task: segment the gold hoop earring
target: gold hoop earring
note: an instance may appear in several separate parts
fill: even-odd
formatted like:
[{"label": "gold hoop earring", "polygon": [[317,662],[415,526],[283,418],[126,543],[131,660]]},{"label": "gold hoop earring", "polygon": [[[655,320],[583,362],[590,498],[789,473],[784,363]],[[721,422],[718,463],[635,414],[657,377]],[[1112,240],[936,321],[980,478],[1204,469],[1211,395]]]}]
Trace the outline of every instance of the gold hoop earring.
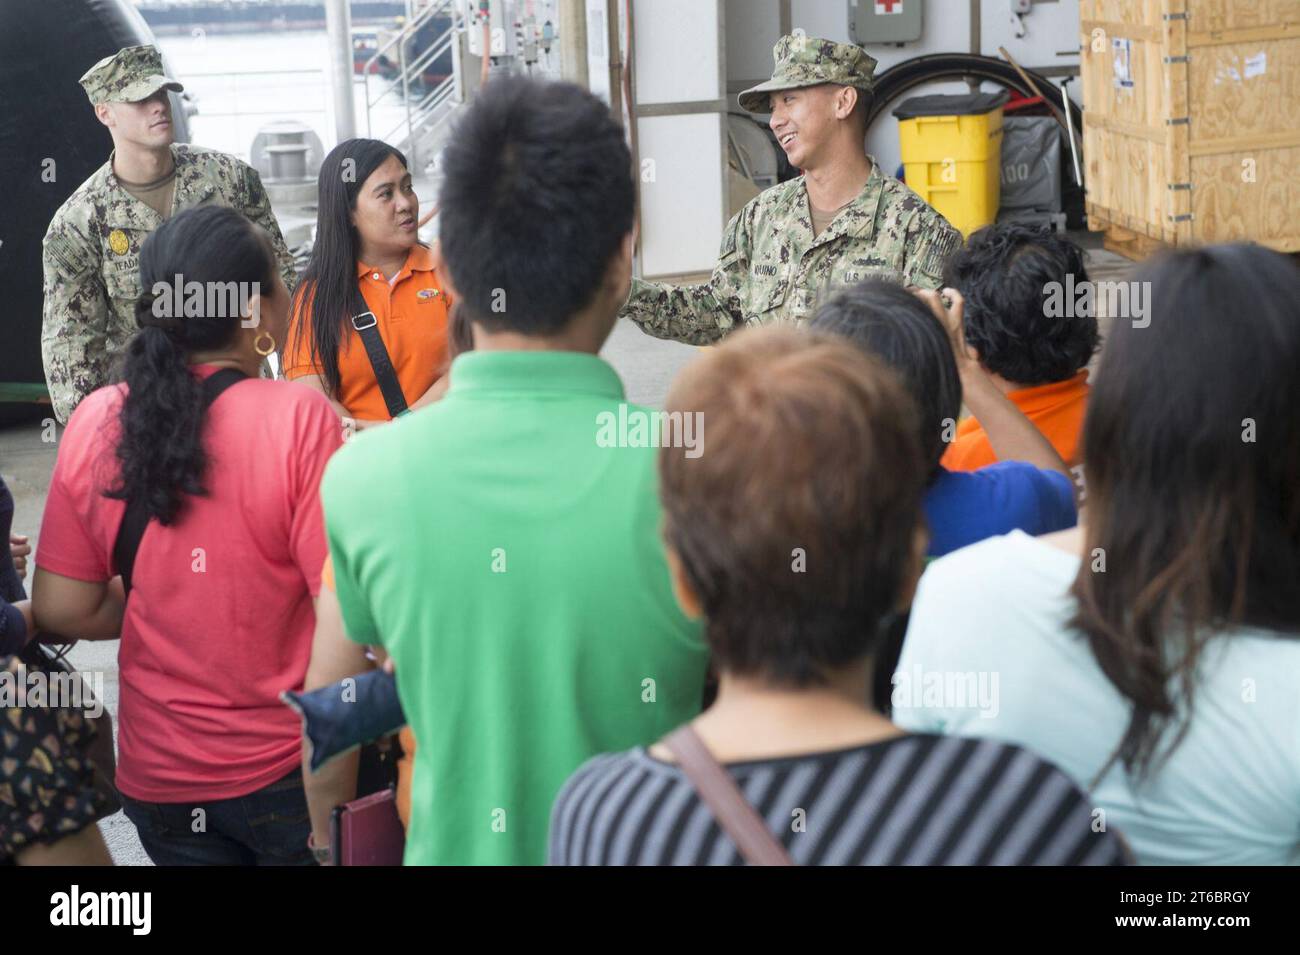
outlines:
[{"label": "gold hoop earring", "polygon": [[[255,339],[253,345],[255,351],[259,356],[266,357],[272,354],[275,350],[276,344],[272,336],[268,332],[262,331]],[[269,343],[264,349],[260,343],[264,336]]]}]

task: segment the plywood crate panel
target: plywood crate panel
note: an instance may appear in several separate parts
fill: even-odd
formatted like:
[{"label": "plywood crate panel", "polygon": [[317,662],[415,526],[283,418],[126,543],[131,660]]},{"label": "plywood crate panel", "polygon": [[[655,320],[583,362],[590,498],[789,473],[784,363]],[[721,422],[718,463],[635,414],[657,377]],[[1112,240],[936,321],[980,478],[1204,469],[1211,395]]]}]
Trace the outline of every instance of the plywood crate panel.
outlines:
[{"label": "plywood crate panel", "polygon": [[1300,0],[1081,0],[1081,67],[1084,102],[1083,134],[1089,226],[1174,245],[1250,239],[1283,251],[1300,251]]}]

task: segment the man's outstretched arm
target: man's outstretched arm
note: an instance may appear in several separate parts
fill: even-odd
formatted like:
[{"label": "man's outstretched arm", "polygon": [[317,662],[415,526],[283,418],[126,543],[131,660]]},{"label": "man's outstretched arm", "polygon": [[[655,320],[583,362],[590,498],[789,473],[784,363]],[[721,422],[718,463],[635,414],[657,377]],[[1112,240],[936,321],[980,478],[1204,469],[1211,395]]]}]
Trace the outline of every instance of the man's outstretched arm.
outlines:
[{"label": "man's outstretched arm", "polygon": [[633,279],[631,292],[619,315],[637,323],[648,335],[703,346],[716,342],[729,332],[744,323],[744,306],[749,278],[749,245],[746,224],[747,207],[731,219],[724,235],[718,262],[708,282],[697,286],[678,286]]}]

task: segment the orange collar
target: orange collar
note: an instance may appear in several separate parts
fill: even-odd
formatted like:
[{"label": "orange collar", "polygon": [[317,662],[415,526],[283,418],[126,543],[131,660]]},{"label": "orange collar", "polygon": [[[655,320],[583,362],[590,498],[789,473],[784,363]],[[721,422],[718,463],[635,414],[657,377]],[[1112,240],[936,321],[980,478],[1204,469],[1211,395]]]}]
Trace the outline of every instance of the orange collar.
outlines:
[{"label": "orange collar", "polygon": [[1069,379],[1021,389],[1009,392],[1007,396],[1025,414],[1042,412],[1072,402],[1087,394],[1089,389],[1087,369],[1083,369]]},{"label": "orange collar", "polygon": [[[416,271],[433,271],[437,266],[431,249],[423,245],[416,243],[411,249],[398,275],[397,282]],[[359,278],[376,270],[362,262],[358,260],[356,273]]]}]

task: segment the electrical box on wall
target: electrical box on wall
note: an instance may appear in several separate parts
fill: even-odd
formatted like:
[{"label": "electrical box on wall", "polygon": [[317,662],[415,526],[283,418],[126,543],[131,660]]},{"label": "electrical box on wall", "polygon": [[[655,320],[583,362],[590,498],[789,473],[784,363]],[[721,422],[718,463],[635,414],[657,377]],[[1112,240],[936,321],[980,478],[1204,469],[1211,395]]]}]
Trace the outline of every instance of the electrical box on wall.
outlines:
[{"label": "electrical box on wall", "polygon": [[922,33],[922,0],[849,0],[848,8],[850,38],[858,44],[901,44],[920,40]]},{"label": "electrical box on wall", "polygon": [[549,55],[555,40],[559,21],[558,0],[463,0],[469,53],[477,57],[483,57],[484,38],[481,26],[485,20],[489,26],[488,38],[489,56],[496,58],[521,58],[525,64],[531,64]]}]

